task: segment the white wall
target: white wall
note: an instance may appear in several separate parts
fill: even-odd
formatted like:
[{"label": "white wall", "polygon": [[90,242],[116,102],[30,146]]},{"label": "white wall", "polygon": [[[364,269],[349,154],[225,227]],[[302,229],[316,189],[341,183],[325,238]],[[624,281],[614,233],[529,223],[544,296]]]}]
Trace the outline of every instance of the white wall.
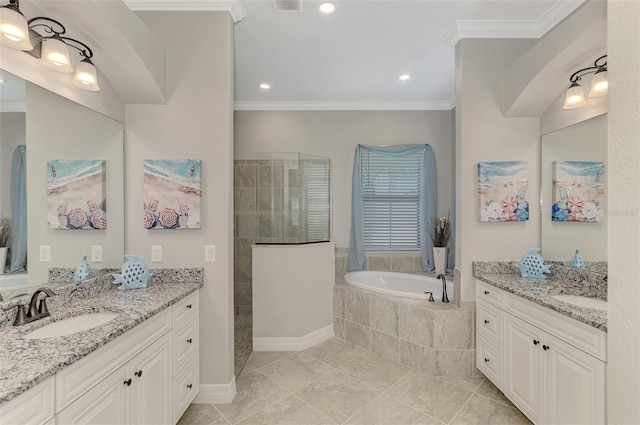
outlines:
[{"label": "white wall", "polygon": [[608,182],[609,198],[609,230],[608,234],[609,254],[608,300],[611,306],[608,316],[607,414],[609,424],[640,424],[640,300],[640,263],[637,256],[640,251],[640,78],[640,3],[635,0],[625,1],[608,1],[609,31],[609,148],[608,152],[609,162]]},{"label": "white wall", "polygon": [[[125,160],[127,216],[126,253],[137,254],[148,261],[150,265],[159,267],[204,267],[205,287],[200,291],[200,383],[205,385],[225,385],[233,381],[233,167],[232,99],[233,29],[231,18],[227,12],[138,12],[137,15],[168,47],[168,105],[126,105],[126,139]],[[145,159],[202,159],[202,212],[201,229],[179,231],[145,230],[143,227],[143,162]],[[163,245],[164,263],[150,264],[151,245]],[[216,262],[204,263],[204,245],[216,245]]]},{"label": "white wall", "polygon": [[[536,41],[528,40],[463,39],[456,45],[456,186],[456,267],[461,272],[461,301],[475,301],[475,282],[472,276],[471,261],[495,260],[499,261],[518,260],[523,252],[538,246],[539,214],[535,207],[539,198],[539,118],[505,118],[502,107],[504,90],[504,69],[531,46]],[[477,163],[488,161],[510,161],[514,160],[528,161],[530,217],[528,222],[515,222],[479,223],[479,199],[476,182]]]},{"label": "white wall", "polygon": [[[546,135],[542,137],[541,178],[542,205],[541,230],[541,254],[545,260],[568,261],[573,257],[575,250],[579,249],[584,261],[607,261],[607,218],[606,207],[602,222],[592,223],[559,222],[551,220],[553,170],[552,165],[553,161],[588,161],[607,162],[607,115],[605,114]],[[608,205],[606,189],[603,198],[604,206]],[[605,182],[610,168],[605,165]]]},{"label": "white wall", "polygon": [[25,112],[0,112],[0,218],[11,218],[10,188],[11,176],[11,165],[13,153],[16,147],[26,143],[25,132],[26,132],[25,123]]},{"label": "white wall", "polygon": [[256,152],[302,152],[331,158],[332,174],[331,178],[332,216],[333,227],[332,234],[338,247],[347,247],[349,243],[351,205],[351,189],[354,155],[357,144],[377,145],[430,144],[436,157],[438,185],[438,214],[446,214],[451,205],[452,194],[452,150],[453,138],[452,129],[453,111],[236,111],[234,120],[235,134],[235,159],[256,159]]},{"label": "white wall", "polygon": [[[33,84],[26,83],[26,135],[27,139],[28,271],[30,284],[40,284],[48,281],[48,267],[77,267],[84,255],[90,260],[91,245],[103,245],[103,263],[92,264],[93,267],[119,267],[123,262],[124,231],[123,160],[123,129],[122,124]],[[55,159],[106,159],[107,230],[57,230],[48,228],[47,217],[47,161]],[[51,263],[39,261],[39,245],[51,245]]]}]

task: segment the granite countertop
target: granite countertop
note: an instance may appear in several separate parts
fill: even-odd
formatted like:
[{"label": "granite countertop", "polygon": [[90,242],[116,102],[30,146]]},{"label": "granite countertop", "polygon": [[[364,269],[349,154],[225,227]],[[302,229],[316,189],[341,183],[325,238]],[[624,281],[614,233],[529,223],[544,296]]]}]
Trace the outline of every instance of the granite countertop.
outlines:
[{"label": "granite countertop", "polygon": [[[70,296],[62,305],[48,304],[51,316],[23,326],[0,326],[0,404],[8,401],[113,340],[186,296],[202,287],[202,280],[198,283],[150,283],[147,288],[119,291],[112,284],[108,289],[86,295]],[[39,340],[25,340],[22,335],[55,321],[92,312],[119,312],[119,316],[103,325],[71,335]]]},{"label": "granite countertop", "polygon": [[607,311],[577,306],[554,299],[552,295],[577,295],[596,298],[606,301],[601,292],[587,285],[573,282],[556,277],[550,277],[546,279],[540,279],[522,278],[519,274],[509,273],[473,273],[476,278],[491,285],[553,310],[564,315],[606,332],[607,328]]}]

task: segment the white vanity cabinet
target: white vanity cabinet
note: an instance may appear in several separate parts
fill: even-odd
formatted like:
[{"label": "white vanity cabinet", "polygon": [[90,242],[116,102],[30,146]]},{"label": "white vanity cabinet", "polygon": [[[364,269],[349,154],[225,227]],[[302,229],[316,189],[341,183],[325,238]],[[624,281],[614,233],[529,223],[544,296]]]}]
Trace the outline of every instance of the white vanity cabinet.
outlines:
[{"label": "white vanity cabinet", "polygon": [[54,376],[0,407],[1,425],[21,424],[48,424],[52,419],[56,425],[101,423],[124,425],[151,424],[156,425],[175,424],[197,394],[199,386],[198,377],[199,344],[198,337],[198,291],[195,291],[99,349],[59,372]]},{"label": "white vanity cabinet", "polygon": [[477,366],[532,422],[542,424],[606,424],[605,399],[606,334],[602,331],[480,281],[477,281]]},{"label": "white vanity cabinet", "polygon": [[92,424],[96,423],[115,424],[171,424],[171,412],[170,375],[171,371],[170,352],[170,336],[166,334],[148,347],[126,364],[122,366],[82,397],[58,415],[58,424]]}]

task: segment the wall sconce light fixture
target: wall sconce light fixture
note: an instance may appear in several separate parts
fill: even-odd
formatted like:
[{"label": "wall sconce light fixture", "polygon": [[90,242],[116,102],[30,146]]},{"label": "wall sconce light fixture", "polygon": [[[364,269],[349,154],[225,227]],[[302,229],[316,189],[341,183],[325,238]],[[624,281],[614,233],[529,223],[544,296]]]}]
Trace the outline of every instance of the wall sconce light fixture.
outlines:
[{"label": "wall sconce light fixture", "polygon": [[608,92],[607,63],[606,59],[608,55],[604,55],[595,60],[594,66],[582,69],[572,74],[569,80],[571,84],[566,93],[563,109],[567,110],[572,109],[576,109],[586,105],[583,87],[578,83],[586,74],[594,74],[592,79],[589,97],[597,97],[606,96]]},{"label": "wall sconce light fixture", "polygon": [[[9,4],[0,8],[0,44],[18,50],[22,50],[40,58],[40,62],[44,67],[57,72],[70,73],[74,71],[69,52],[69,47],[77,49],[82,59],[76,66],[72,82],[75,86],[84,90],[93,91],[99,91],[96,68],[91,61],[93,54],[92,50],[84,43],[78,40],[65,36],[66,28],[59,22],[53,19],[45,17],[36,17],[27,21],[19,9],[19,0],[9,0]],[[39,54],[33,47],[40,44]],[[44,35],[38,32],[36,28],[41,30]]]}]

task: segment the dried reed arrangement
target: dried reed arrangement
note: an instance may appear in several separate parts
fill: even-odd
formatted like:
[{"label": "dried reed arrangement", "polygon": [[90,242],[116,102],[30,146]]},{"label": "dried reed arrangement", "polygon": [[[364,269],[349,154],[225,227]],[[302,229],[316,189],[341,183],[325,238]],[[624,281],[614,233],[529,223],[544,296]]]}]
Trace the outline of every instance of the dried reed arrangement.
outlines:
[{"label": "dried reed arrangement", "polygon": [[449,243],[451,235],[450,210],[446,216],[442,216],[438,218],[435,222],[432,227],[432,232],[431,237],[434,247],[447,247]]},{"label": "dried reed arrangement", "polygon": [[0,220],[0,248],[3,247],[7,247],[10,237],[11,224],[11,220],[8,218],[3,218],[1,219]]}]

